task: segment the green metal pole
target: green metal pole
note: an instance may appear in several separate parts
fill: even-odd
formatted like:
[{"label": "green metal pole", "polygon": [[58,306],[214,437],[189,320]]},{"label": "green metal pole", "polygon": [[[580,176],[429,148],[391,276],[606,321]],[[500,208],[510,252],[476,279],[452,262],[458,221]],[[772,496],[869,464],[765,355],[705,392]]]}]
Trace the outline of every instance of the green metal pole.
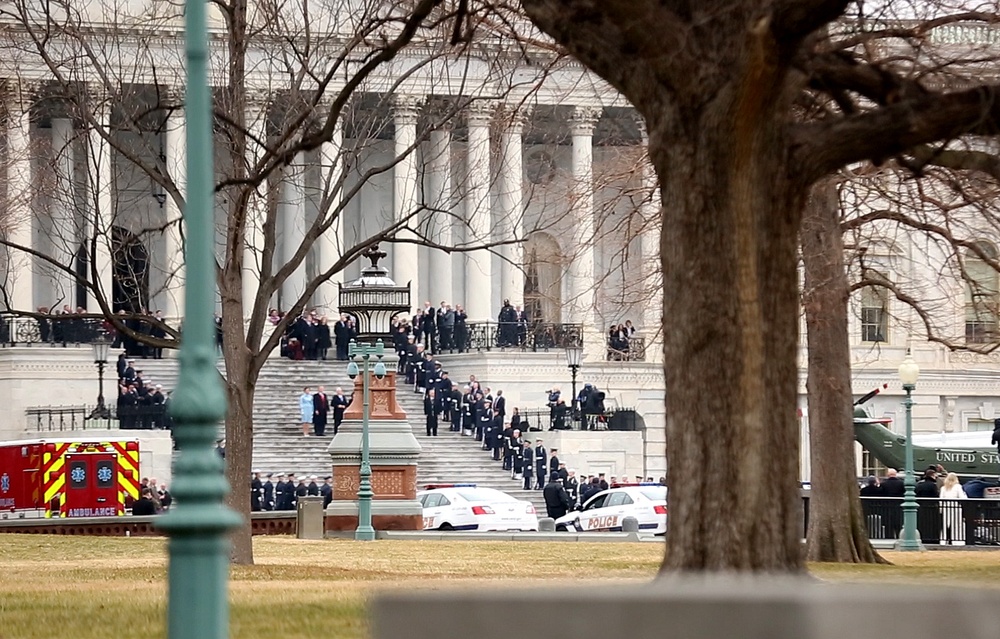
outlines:
[{"label": "green metal pole", "polygon": [[175,426],[173,432],[179,450],[172,486],[177,505],[158,525],[169,534],[169,556],[168,635],[170,639],[222,639],[228,636],[229,613],[227,589],[230,547],[227,532],[241,525],[241,517],[224,506],[223,499],[228,490],[222,460],[213,450],[216,430],[225,413],[226,399],[215,368],[214,311],[213,204],[212,192],[213,168],[211,101],[208,82],[208,38],[206,22],[206,0],[187,0],[185,8],[185,44],[187,63],[187,80],[185,104],[188,156],[186,206],[185,212],[186,264],[184,337],[180,352],[180,374],[170,407]]},{"label": "green metal pole", "polygon": [[357,349],[363,361],[362,373],[363,377],[363,412],[361,454],[361,462],[359,472],[358,513],[358,524],[355,534],[355,539],[361,541],[371,541],[375,539],[375,531],[372,525],[372,514],[371,510],[373,495],[371,480],[372,471],[370,463],[369,398],[370,391],[369,387],[370,359],[373,349],[368,345],[361,345]]},{"label": "green metal pole", "polygon": [[913,403],[911,394],[915,387],[912,383],[903,385],[906,396],[904,401],[906,434],[905,455],[904,500],[902,505],[903,515],[903,534],[899,549],[905,551],[921,551],[921,545],[917,535],[917,514],[918,506],[915,495],[915,485],[912,436],[912,409]]}]

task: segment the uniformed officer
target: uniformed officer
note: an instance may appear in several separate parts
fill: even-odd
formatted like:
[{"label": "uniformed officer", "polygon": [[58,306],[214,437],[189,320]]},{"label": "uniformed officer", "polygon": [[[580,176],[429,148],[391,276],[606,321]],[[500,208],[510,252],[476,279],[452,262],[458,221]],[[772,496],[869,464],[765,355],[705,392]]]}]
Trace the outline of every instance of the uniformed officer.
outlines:
[{"label": "uniformed officer", "polygon": [[492,428],[493,420],[492,411],[490,408],[489,402],[485,402],[484,408],[480,411],[477,419],[476,434],[476,441],[483,441],[482,450],[489,450],[490,446],[490,438],[492,435]]},{"label": "uniformed officer", "polygon": [[294,473],[290,473],[286,482],[285,483],[285,506],[282,510],[295,510],[297,505],[296,484],[296,478]]},{"label": "uniformed officer", "polygon": [[324,479],[324,484],[320,488],[320,495],[324,498],[323,505],[324,509],[332,502],[332,477],[327,475]]},{"label": "uniformed officer", "polygon": [[512,479],[520,479],[522,471],[523,453],[524,443],[521,437],[519,429],[513,429],[510,437],[511,459],[511,475]]},{"label": "uniformed officer", "polygon": [[529,444],[524,446],[523,451],[522,467],[523,485],[523,490],[530,490],[532,487],[532,475],[534,467],[534,450]]},{"label": "uniformed officer", "polygon": [[258,512],[262,510],[262,499],[263,485],[260,478],[260,471],[255,470],[252,475],[250,496],[252,512]]},{"label": "uniformed officer", "polygon": [[286,499],[285,492],[285,485],[286,473],[279,473],[274,490],[274,510],[278,511],[285,510],[285,503]]},{"label": "uniformed officer", "polygon": [[547,452],[544,446],[542,439],[536,439],[534,450],[534,455],[536,482],[536,489],[543,490],[543,483],[548,475],[548,465]]},{"label": "uniformed officer", "polygon": [[319,496],[320,492],[319,487],[316,481],[319,477],[315,475],[310,476],[310,482],[307,487],[309,496]]},{"label": "uniformed officer", "polygon": [[263,501],[262,506],[265,511],[273,511],[275,505],[274,500],[275,498],[274,485],[271,480],[273,473],[267,473],[265,482],[264,482],[262,487],[263,491]]},{"label": "uniformed officer", "polygon": [[502,432],[503,456],[503,470],[509,470],[513,472],[513,464],[514,448],[513,435],[514,429],[508,422]]}]

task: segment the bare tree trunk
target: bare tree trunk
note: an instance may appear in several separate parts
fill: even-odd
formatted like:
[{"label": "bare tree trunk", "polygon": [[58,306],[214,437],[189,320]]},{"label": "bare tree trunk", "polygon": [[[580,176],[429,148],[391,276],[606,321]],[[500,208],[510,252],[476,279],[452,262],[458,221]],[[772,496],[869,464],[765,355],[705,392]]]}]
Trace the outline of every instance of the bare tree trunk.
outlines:
[{"label": "bare tree trunk", "polygon": [[647,115],[651,134],[650,151],[661,181],[663,197],[661,255],[664,276],[665,364],[667,407],[667,452],[671,513],[664,570],[728,570],[770,572],[802,571],[801,506],[796,483],[799,443],[795,410],[798,289],[796,270],[797,224],[803,189],[788,179],[780,127],[765,124],[773,117],[773,95],[766,96],[770,69],[756,66],[724,90],[698,114],[698,124],[670,130],[681,119],[661,110]]},{"label": "bare tree trunk", "polygon": [[[227,503],[230,508],[243,515],[246,524],[232,533],[232,562],[238,564],[253,564],[252,536],[250,525],[250,484],[253,449],[253,407],[256,381],[259,371],[253,370],[251,358],[245,344],[241,305],[227,313],[228,305],[224,297],[223,324],[224,356],[226,367],[228,409],[226,419],[226,477],[230,486]],[[239,279],[235,282],[239,290]]]},{"label": "bare tree trunk", "polygon": [[848,328],[848,306],[849,288],[843,260],[843,242],[839,222],[838,189],[833,179],[815,185],[802,222],[801,243],[805,277],[804,301],[808,340],[808,379],[807,383],[810,431],[811,481],[809,521],[807,536],[807,558],[811,561],[855,563],[877,563],[882,561],[870,543],[864,523],[854,469],[850,356]]}]

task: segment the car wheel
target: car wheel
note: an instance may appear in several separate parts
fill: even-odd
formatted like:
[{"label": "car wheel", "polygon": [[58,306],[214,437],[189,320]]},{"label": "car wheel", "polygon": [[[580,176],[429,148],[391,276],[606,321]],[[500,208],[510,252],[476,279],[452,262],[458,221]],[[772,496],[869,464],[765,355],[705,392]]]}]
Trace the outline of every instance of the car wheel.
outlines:
[{"label": "car wheel", "polygon": [[556,526],[555,530],[558,532],[567,532],[567,528],[564,524],[560,524]]},{"label": "car wheel", "polygon": [[452,531],[455,529],[448,523],[443,523],[439,528],[438,530],[443,531]]}]

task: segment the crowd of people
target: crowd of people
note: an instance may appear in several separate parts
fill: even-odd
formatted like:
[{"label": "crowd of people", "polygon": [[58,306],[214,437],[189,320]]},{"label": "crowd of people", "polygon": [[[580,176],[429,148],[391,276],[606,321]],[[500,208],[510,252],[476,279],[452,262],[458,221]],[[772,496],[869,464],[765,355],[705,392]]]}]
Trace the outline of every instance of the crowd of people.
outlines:
[{"label": "crowd of people", "polygon": [[579,422],[581,430],[608,430],[608,418],[605,403],[606,394],[591,383],[585,383],[576,398],[571,398],[571,406],[567,406],[566,401],[558,385],[546,391],[548,395],[546,404],[550,411],[550,430],[568,430],[573,428],[572,423]]},{"label": "crowd of people", "polygon": [[625,322],[609,327],[607,341],[607,359],[610,361],[624,361],[630,359],[630,341],[636,334],[636,330],[630,319]]},{"label": "crowd of people", "polygon": [[303,436],[309,436],[311,429],[313,435],[321,437],[326,435],[326,429],[331,413],[333,420],[333,434],[336,435],[343,420],[344,412],[351,402],[353,396],[346,396],[341,387],[337,387],[333,395],[326,394],[324,386],[318,386],[317,392],[313,393],[310,387],[304,387],[299,399],[300,422]]},{"label": "crowd of people", "polygon": [[157,478],[143,478],[140,485],[139,498],[131,504],[131,514],[138,516],[146,516],[160,514],[169,510],[172,502],[172,497],[166,485],[157,485]]},{"label": "crowd of people", "polygon": [[268,511],[296,511],[299,497],[312,496],[322,496],[324,509],[328,506],[333,498],[332,476],[327,476],[322,479],[322,484],[317,483],[320,478],[316,475],[296,477],[295,473],[267,473],[264,480],[260,471],[254,469],[250,483],[251,512]]},{"label": "crowd of people", "polygon": [[170,402],[170,394],[159,384],[154,384],[153,380],[144,378],[142,369],[136,367],[136,362],[123,351],[119,356],[116,363],[118,378],[118,393],[116,403],[116,411],[119,421],[119,428],[127,430],[152,430],[169,429],[171,425],[168,411]]},{"label": "crowd of people", "polygon": [[[284,357],[294,360],[324,360],[331,359],[329,350],[334,349],[334,359],[342,361],[347,360],[349,342],[358,336],[356,320],[350,315],[342,314],[331,328],[327,316],[319,314],[315,309],[304,311],[295,320],[288,323],[281,341],[280,354]],[[275,307],[269,311],[268,320],[272,326],[277,325],[285,315]]]}]

